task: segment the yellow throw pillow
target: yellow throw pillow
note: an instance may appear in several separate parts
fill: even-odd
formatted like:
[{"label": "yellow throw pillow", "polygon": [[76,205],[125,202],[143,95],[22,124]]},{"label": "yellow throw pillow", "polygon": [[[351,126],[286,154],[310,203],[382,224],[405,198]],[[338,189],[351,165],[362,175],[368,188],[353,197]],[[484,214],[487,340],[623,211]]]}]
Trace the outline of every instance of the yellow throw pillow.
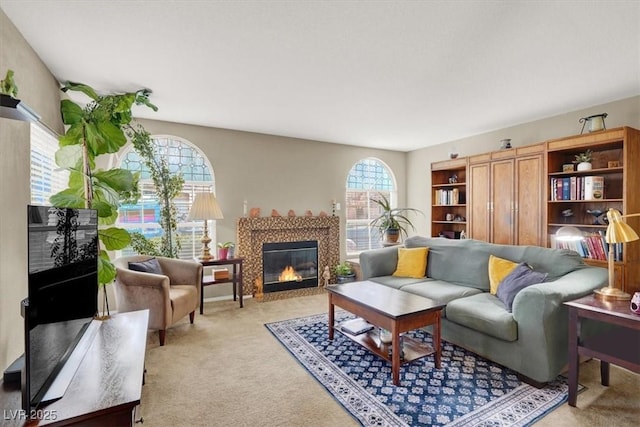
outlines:
[{"label": "yellow throw pillow", "polygon": [[428,248],[424,247],[419,248],[398,248],[398,261],[396,270],[394,271],[393,276],[401,277],[420,278],[425,277],[426,273]]},{"label": "yellow throw pillow", "polygon": [[488,267],[488,271],[490,283],[490,292],[493,296],[497,293],[498,287],[502,280],[518,266],[518,263],[505,259],[490,255]]}]

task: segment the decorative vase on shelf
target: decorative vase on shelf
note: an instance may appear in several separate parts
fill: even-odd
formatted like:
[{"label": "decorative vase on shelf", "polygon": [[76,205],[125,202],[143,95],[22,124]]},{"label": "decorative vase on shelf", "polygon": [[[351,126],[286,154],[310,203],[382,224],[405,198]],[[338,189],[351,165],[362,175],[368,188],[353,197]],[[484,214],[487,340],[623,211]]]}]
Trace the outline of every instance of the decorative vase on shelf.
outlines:
[{"label": "decorative vase on shelf", "polygon": [[592,164],[589,162],[581,162],[577,164],[577,169],[578,171],[582,171],[591,170],[592,168]]},{"label": "decorative vase on shelf", "polygon": [[229,248],[225,247],[220,247],[218,248],[217,249],[218,255],[218,259],[222,260],[227,259],[227,256]]}]

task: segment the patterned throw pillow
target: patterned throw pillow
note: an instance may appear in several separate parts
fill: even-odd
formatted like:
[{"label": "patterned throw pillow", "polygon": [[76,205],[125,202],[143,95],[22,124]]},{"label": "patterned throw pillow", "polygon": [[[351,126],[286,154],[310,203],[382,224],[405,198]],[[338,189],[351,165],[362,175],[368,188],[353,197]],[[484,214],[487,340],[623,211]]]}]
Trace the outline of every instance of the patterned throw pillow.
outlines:
[{"label": "patterned throw pillow", "polygon": [[422,278],[426,275],[428,248],[424,247],[418,248],[398,248],[398,261],[396,269],[392,275],[398,277]]},{"label": "patterned throw pillow", "polygon": [[512,312],[512,307],[514,299],[518,292],[527,287],[536,284],[541,283],[547,278],[547,273],[537,272],[533,270],[525,263],[521,263],[508,275],[502,281],[498,287],[496,296],[503,302],[508,312]]},{"label": "patterned throw pillow", "polygon": [[500,258],[493,255],[490,255],[489,259],[488,270],[490,285],[490,294],[495,295],[502,280],[518,266],[518,263],[505,259]]},{"label": "patterned throw pillow", "polygon": [[155,258],[151,258],[145,261],[133,262],[129,262],[128,265],[130,270],[158,274],[163,274],[157,259]]}]

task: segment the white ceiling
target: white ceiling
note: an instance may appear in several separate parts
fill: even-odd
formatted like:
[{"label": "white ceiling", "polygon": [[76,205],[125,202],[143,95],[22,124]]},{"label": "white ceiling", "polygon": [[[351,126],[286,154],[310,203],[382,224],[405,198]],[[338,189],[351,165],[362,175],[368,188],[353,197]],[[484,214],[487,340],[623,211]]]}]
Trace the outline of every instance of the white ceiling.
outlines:
[{"label": "white ceiling", "polygon": [[0,0],[0,6],[57,78],[86,83],[103,92],[127,91],[146,87],[153,90],[152,101],[160,108],[157,113],[141,108],[135,111],[139,117],[287,136],[354,145],[407,151],[640,94],[640,1],[274,1],[122,1]]}]

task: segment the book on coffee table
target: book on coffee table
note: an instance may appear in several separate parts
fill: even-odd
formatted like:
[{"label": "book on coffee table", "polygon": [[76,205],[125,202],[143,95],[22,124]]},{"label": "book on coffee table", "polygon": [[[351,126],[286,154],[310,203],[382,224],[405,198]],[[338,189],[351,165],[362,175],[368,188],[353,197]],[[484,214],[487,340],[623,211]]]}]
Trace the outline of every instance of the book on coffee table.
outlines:
[{"label": "book on coffee table", "polygon": [[374,328],[374,326],[369,323],[365,320],[361,318],[356,318],[343,322],[340,327],[341,331],[347,332],[352,335],[359,335],[364,333]]}]

